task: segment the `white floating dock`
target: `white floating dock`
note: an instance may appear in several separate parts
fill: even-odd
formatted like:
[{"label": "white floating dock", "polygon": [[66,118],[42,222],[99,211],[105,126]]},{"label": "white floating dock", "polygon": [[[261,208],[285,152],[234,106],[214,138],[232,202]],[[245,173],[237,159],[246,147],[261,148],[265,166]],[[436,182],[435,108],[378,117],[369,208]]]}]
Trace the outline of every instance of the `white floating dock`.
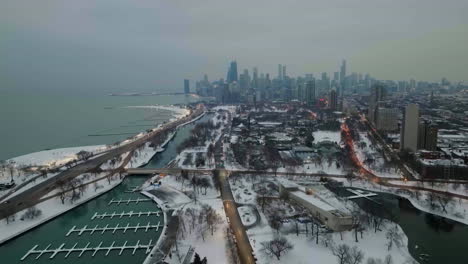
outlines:
[{"label": "white floating dock", "polygon": [[121,218],[125,216],[127,217],[138,216],[138,217],[145,216],[149,216],[153,215],[160,216],[161,211],[152,211],[140,212],[128,211],[130,212],[115,213],[117,212],[110,213],[106,213],[106,212],[102,214],[95,213],[92,217],[91,220],[98,219],[102,219],[107,217],[112,218],[117,217]]},{"label": "white floating dock", "polygon": [[130,205],[128,204],[133,203],[137,204],[141,202],[150,202],[153,200],[146,198],[139,198],[135,199],[127,199],[113,200],[113,199],[107,204],[110,205],[114,203],[119,204],[117,205],[123,204]]},{"label": "white floating dock", "polygon": [[345,189],[348,191],[356,195],[351,196],[345,198],[349,200],[353,199],[364,198],[377,203],[379,204],[379,203],[368,197],[373,197],[378,195],[376,193],[361,191],[362,190],[349,189]]},{"label": "white floating dock", "polygon": [[97,231],[101,231],[101,234],[103,234],[107,231],[112,231],[113,235],[117,230],[123,230],[123,234],[124,233],[128,230],[134,230],[132,231],[136,232],[139,230],[143,230],[146,232],[151,229],[155,229],[156,232],[160,230],[158,229],[163,227],[163,225],[159,221],[157,225],[152,224],[151,225],[149,221],[146,225],[140,225],[140,223],[137,223],[137,225],[131,226],[128,224],[125,226],[119,226],[119,224],[113,227],[109,227],[109,224],[104,227],[99,227],[97,224],[96,226],[92,228],[88,228],[87,224],[84,227],[80,228],[76,228],[76,226],[74,226],[67,232],[66,236],[68,236],[73,233],[77,232],[79,237],[80,236],[85,232],[90,232],[90,234],[92,234]]},{"label": "white floating dock", "polygon": [[119,255],[121,255],[124,250],[132,250],[132,255],[134,255],[138,249],[145,249],[145,254],[148,254],[155,245],[151,240],[146,244],[141,244],[139,239],[135,245],[127,245],[127,240],[123,245],[119,246],[115,246],[115,242],[114,240],[110,246],[102,246],[103,242],[100,242],[98,246],[92,247],[88,247],[90,243],[89,241],[85,247],[81,248],[80,247],[76,248],[77,242],[73,247],[69,248],[65,248],[65,243],[62,243],[59,247],[54,249],[50,249],[50,244],[45,248],[41,250],[37,249],[38,245],[36,245],[27,252],[21,259],[21,262],[31,255],[37,255],[35,259],[39,259],[43,254],[51,253],[49,259],[55,258],[57,254],[62,253],[66,253],[65,258],[66,258],[73,252],[81,252],[77,257],[81,257],[84,252],[89,251],[93,251],[92,256],[94,256],[100,251],[105,251],[105,257],[113,250],[119,250]]}]

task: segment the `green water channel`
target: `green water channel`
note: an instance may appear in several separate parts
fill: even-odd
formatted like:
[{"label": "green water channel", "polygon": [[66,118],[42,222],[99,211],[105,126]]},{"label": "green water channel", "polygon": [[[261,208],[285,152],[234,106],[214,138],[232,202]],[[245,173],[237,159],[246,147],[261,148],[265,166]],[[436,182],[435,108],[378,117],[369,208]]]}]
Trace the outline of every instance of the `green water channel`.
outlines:
[{"label": "green water channel", "polygon": [[[76,243],[76,248],[83,248],[89,243],[88,247],[96,247],[102,242],[101,247],[109,246],[115,241],[114,246],[121,246],[127,241],[127,245],[135,245],[139,239],[139,244],[148,244],[150,240],[155,244],[162,231],[160,227],[158,231],[150,228],[146,233],[143,228],[136,231],[128,229],[124,234],[123,230],[101,232],[97,231],[91,235],[89,231],[80,235],[76,232],[66,235],[74,225],[77,229],[85,226],[89,228],[100,227],[110,227],[121,226],[148,225],[164,224],[164,219],[162,213],[158,216],[154,215],[148,216],[119,217],[91,220],[94,214],[130,212],[161,211],[154,202],[145,202],[125,204],[108,203],[112,200],[148,198],[139,193],[131,193],[125,192],[141,184],[148,178],[144,176],[130,175],[118,186],[106,193],[65,213],[58,217],[24,234],[1,245],[0,249],[1,263],[45,263],[49,264],[62,263],[110,264],[125,263],[142,263],[146,256],[145,249],[138,249],[133,256],[133,249],[124,250],[120,256],[120,250],[111,250],[108,255],[106,250],[99,251],[93,256],[94,251],[86,251],[79,257],[80,252],[73,252],[65,259],[66,252],[60,253],[50,260],[51,253],[45,253],[36,260],[37,254],[32,254],[24,260],[20,260],[30,249],[37,245],[36,249],[44,249],[50,244],[50,249],[54,249],[65,243],[64,248],[72,248]],[[212,115],[206,115],[194,123],[181,127],[174,138],[167,144],[164,152],[156,154],[145,167],[158,168],[163,167],[177,155],[176,148],[188,136],[195,123],[207,121]]]},{"label": "green water channel", "polygon": [[[378,196],[372,197],[375,202],[365,199],[354,199],[362,209],[374,214],[381,216],[396,222],[400,225],[408,238],[409,242],[408,248],[413,258],[422,264],[439,264],[443,263],[458,264],[464,264],[468,263],[468,254],[465,252],[468,248],[468,226],[443,217],[424,212],[416,208],[406,199],[393,194],[383,193],[378,193]],[[348,196],[352,194],[344,188],[340,188],[335,191],[342,196]]]}]

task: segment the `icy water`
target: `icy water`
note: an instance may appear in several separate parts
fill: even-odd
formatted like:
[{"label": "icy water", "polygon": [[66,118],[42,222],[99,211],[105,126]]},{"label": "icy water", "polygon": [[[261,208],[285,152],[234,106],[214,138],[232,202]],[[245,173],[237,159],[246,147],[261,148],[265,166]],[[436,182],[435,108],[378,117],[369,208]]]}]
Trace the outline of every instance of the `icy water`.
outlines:
[{"label": "icy water", "polygon": [[0,91],[0,160],[14,157],[37,151],[56,148],[113,143],[150,128],[173,117],[173,111],[149,109],[125,108],[129,106],[184,104],[195,101],[193,97],[182,95],[144,96],[110,96],[100,93],[95,94],[73,93],[32,92],[16,91]]},{"label": "icy water", "polygon": [[[372,198],[382,204],[380,205],[366,199],[361,199],[355,200],[363,209],[372,213],[383,216],[397,222],[401,226],[409,240],[409,250],[411,254],[419,263],[436,264],[444,263],[457,264],[464,264],[468,263],[468,255],[465,253],[468,248],[468,226],[451,220],[421,211],[414,207],[408,200],[395,195],[384,193],[378,193],[377,197]],[[339,194],[348,196],[351,194],[344,189],[339,189]],[[427,253],[430,257],[425,257]]]},{"label": "icy water", "polygon": [[[151,211],[161,211],[154,202],[145,202],[125,204],[108,204],[111,200],[147,198],[139,193],[125,193],[133,187],[140,185],[148,178],[144,176],[132,175],[126,178],[123,183],[112,190],[84,204],[79,206],[64,214],[0,246],[1,263],[48,263],[52,264],[59,263],[94,264],[142,263],[146,256],[144,249],[137,250],[133,256],[133,250],[124,250],[120,256],[118,250],[113,250],[106,256],[106,251],[98,251],[93,258],[94,251],[87,251],[79,258],[80,251],[72,253],[65,259],[66,253],[60,253],[50,260],[51,253],[47,253],[36,259],[37,254],[28,256],[24,261],[19,260],[33,247],[38,244],[37,249],[44,249],[50,244],[50,248],[56,248],[65,243],[64,248],[71,248],[77,243],[76,248],[85,247],[89,241],[88,247],[98,246],[102,242],[102,247],[111,245],[115,241],[114,246],[120,246],[127,241],[127,245],[135,245],[139,239],[139,244],[147,244],[151,239],[154,244],[161,234],[161,228],[157,231],[153,229],[147,231],[140,229],[136,232],[129,228],[125,233],[121,230],[113,231],[107,231],[102,234],[97,231],[92,234],[85,232],[80,235],[76,232],[66,236],[69,230],[75,225],[77,229],[85,226],[89,228],[106,226],[113,227],[117,225],[122,226],[148,225],[163,224],[163,216],[149,216],[96,219],[92,220],[94,214],[130,212]],[[188,137],[190,131],[196,123],[207,121],[213,115],[206,115],[193,123],[180,128],[175,136],[166,146],[165,151],[155,155],[145,167],[156,168],[163,167],[176,156],[177,146]]]}]

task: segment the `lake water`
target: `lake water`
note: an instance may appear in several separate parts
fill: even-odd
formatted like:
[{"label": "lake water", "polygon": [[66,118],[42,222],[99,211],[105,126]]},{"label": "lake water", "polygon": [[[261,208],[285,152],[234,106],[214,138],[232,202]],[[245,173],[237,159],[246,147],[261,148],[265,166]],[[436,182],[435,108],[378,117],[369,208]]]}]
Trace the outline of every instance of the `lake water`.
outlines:
[{"label": "lake water", "polygon": [[[141,131],[151,128],[157,124],[170,119],[173,115],[173,111],[151,109],[133,108],[125,108],[129,106],[184,104],[196,101],[194,97],[183,95],[145,96],[108,96],[104,94],[74,93],[31,92],[19,91],[0,91],[0,160],[46,149],[77,146],[107,144],[122,140]],[[98,134],[102,136],[89,136]]]}]

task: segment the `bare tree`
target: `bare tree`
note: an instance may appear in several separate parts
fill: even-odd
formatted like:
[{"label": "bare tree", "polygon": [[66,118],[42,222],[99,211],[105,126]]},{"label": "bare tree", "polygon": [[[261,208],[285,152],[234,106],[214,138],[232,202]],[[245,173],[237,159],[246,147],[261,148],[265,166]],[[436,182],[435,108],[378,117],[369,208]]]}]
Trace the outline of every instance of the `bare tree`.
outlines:
[{"label": "bare tree", "polygon": [[321,237],[321,244],[325,246],[326,247],[330,246],[333,247],[333,242],[334,244],[333,238],[331,233],[324,233]]},{"label": "bare tree", "polygon": [[279,230],[280,230],[283,224],[281,220],[281,218],[278,211],[274,211],[271,216],[269,220],[269,223],[271,227],[277,231],[277,234],[279,234]]},{"label": "bare tree", "polygon": [[386,234],[387,242],[387,247],[389,251],[392,249],[393,244],[394,244],[398,247],[400,247],[402,243],[402,236],[399,231],[398,227],[395,225],[388,230]]},{"label": "bare tree", "polygon": [[68,190],[66,181],[62,180],[60,180],[56,183],[59,189],[59,197],[62,203],[63,204],[64,204],[66,197],[67,190]]},{"label": "bare tree", "polygon": [[209,179],[205,177],[204,177],[199,180],[199,186],[204,189],[204,195],[208,194],[207,193],[207,189],[211,187],[211,183]]},{"label": "bare tree", "polygon": [[436,194],[437,201],[442,209],[443,211],[443,212],[447,213],[447,209],[446,211],[447,206],[451,204],[453,201],[453,197],[449,195],[438,194],[437,196]]},{"label": "bare tree", "polygon": [[364,259],[364,255],[363,251],[359,250],[356,245],[349,250],[349,254],[347,262],[347,264],[360,264]]},{"label": "bare tree", "polygon": [[281,257],[281,256],[285,254],[289,251],[293,249],[293,246],[286,238],[282,237],[278,237],[268,241],[260,243],[262,247],[261,251],[265,252],[266,254],[270,256],[275,256],[279,261]]},{"label": "bare tree", "polygon": [[338,258],[338,263],[341,264],[346,264],[347,260],[349,256],[350,248],[348,245],[344,244],[341,244],[337,246],[332,248],[332,254]]},{"label": "bare tree", "polygon": [[22,219],[33,219],[39,217],[42,213],[42,211],[34,206],[28,208],[24,214],[23,213]]},{"label": "bare tree", "polygon": [[206,223],[211,231],[211,235],[213,235],[218,225],[222,222],[222,218],[221,217],[211,206],[207,205],[203,205],[200,214],[203,216]]}]

